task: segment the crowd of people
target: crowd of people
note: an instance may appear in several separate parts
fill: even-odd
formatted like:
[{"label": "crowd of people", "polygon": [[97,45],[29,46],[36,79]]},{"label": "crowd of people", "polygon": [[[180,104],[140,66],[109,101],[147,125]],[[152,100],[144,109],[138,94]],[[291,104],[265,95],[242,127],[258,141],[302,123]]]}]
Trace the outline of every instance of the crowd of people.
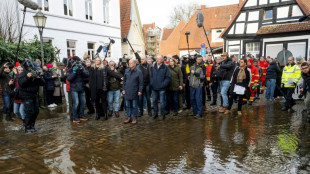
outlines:
[{"label": "crowd of people", "polygon": [[299,93],[299,98],[304,99],[308,118],[310,114],[310,63],[300,58],[289,57],[283,61],[276,58],[264,57],[257,59],[250,55],[238,60],[235,55],[229,56],[226,52],[217,58],[209,55],[205,57],[199,55],[181,58],[177,55],[157,56],[155,60],[149,57],[141,57],[135,52],[135,58],[125,57],[118,63],[113,61],[109,62],[98,57],[93,60],[87,58],[82,60],[76,56],[69,58],[71,63],[63,64],[54,62],[43,66],[39,60],[32,62],[32,67],[39,69],[41,65],[43,71],[33,71],[23,64],[4,63],[0,70],[0,81],[2,89],[3,107],[3,121],[12,120],[8,113],[12,110],[15,115],[22,120],[26,132],[36,132],[35,122],[39,112],[39,107],[53,108],[61,104],[64,99],[66,105],[71,106],[72,110],[72,122],[77,123],[89,120],[83,110],[88,109],[87,115],[95,114],[95,119],[107,120],[110,116],[120,117],[119,112],[125,110],[126,114],[125,124],[131,123],[136,124],[139,117],[145,114],[155,119],[164,120],[166,116],[170,114],[176,116],[187,109],[191,109],[191,115],[198,119],[203,117],[203,112],[208,109],[206,101],[211,101],[210,106],[221,105],[219,112],[227,115],[232,114],[231,110],[234,103],[237,103],[237,114],[242,116],[242,105],[251,105],[264,94],[267,101],[271,102],[282,98],[286,99],[282,111],[289,111],[296,104],[292,94]]}]

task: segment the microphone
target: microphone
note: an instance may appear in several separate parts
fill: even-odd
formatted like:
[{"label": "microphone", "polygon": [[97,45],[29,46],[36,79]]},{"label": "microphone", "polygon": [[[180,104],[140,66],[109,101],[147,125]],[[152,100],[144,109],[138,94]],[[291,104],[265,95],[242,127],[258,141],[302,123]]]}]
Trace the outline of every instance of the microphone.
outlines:
[{"label": "microphone", "polygon": [[197,13],[197,18],[196,19],[197,25],[199,28],[203,27],[204,19],[203,13],[201,11]]},{"label": "microphone", "polygon": [[109,37],[110,43],[114,44],[115,42],[115,40],[110,38]]},{"label": "microphone", "polygon": [[97,50],[97,51],[96,55],[97,55],[102,51],[103,47],[101,44]]},{"label": "microphone", "polygon": [[300,18],[299,21],[300,22],[302,22],[308,18],[308,16],[304,16]]},{"label": "microphone", "polygon": [[33,10],[37,10],[39,8],[38,4],[30,0],[18,0],[18,2],[28,8],[32,9]]},{"label": "microphone", "polygon": [[123,42],[127,42],[128,41],[127,36],[126,34],[123,39]]}]

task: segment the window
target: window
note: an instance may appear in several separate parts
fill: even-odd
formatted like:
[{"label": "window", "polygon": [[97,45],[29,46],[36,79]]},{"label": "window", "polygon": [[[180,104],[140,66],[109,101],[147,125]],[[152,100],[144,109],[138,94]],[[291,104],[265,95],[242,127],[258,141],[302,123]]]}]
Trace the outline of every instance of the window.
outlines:
[{"label": "window", "polygon": [[258,42],[255,42],[251,43],[246,43],[246,51],[247,53],[258,52],[260,51],[260,43]]},{"label": "window", "polygon": [[157,36],[157,40],[160,40],[160,36]]},{"label": "window", "polygon": [[267,9],[265,10],[264,11],[264,20],[269,20],[273,18],[273,10],[271,9]]},{"label": "window", "polygon": [[153,31],[152,28],[148,28],[150,29],[148,31],[149,35],[153,35]]},{"label": "window", "polygon": [[85,0],[85,11],[86,19],[88,20],[92,20],[93,19],[92,12],[92,0]]},{"label": "window", "polygon": [[211,31],[212,37],[212,42],[223,42],[223,40],[224,39],[220,38],[220,36],[223,31],[223,29],[215,29]]},{"label": "window", "polygon": [[72,0],[64,0],[64,15],[73,16],[73,15]]},{"label": "window", "polygon": [[103,0],[103,13],[104,23],[107,23],[108,25],[109,21],[109,0]]},{"label": "window", "polygon": [[37,9],[44,11],[49,11],[49,7],[48,0],[37,0],[39,8]]},{"label": "window", "polygon": [[72,41],[68,40],[67,43],[67,55],[68,57],[72,56],[72,57],[76,55],[76,41]]},{"label": "window", "polygon": [[88,54],[90,57],[90,59],[94,59],[95,57],[95,44],[93,43],[89,43],[87,44],[88,50]]},{"label": "window", "polygon": [[43,38],[43,43],[47,43],[52,45],[52,39],[50,38]]}]

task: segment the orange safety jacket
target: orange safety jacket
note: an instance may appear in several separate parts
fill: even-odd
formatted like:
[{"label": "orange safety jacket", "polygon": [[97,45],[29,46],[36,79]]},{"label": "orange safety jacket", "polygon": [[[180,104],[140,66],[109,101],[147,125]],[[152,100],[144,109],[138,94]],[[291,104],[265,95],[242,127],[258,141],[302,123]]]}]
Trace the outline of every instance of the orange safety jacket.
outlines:
[{"label": "orange safety jacket", "polygon": [[211,73],[212,68],[214,64],[214,62],[210,62],[212,63],[207,63],[206,68],[206,77],[207,81],[210,81]]},{"label": "orange safety jacket", "polygon": [[269,62],[268,64],[265,60],[263,61],[259,61],[258,66],[260,66],[261,67],[263,72],[263,76],[266,76],[268,65],[269,67]]}]

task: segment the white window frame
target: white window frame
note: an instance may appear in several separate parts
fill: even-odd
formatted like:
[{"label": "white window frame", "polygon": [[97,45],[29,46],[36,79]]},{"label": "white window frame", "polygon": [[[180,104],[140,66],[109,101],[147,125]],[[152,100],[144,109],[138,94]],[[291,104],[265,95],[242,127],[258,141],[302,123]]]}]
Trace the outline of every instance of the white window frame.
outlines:
[{"label": "white window frame", "polygon": [[[95,42],[87,42],[87,48],[89,57],[91,60],[95,58]],[[93,44],[93,48],[89,48],[89,44]]]},{"label": "white window frame", "polygon": [[103,22],[107,24],[109,24],[110,20],[109,19],[110,14],[109,16],[110,8],[110,0],[103,0]]},{"label": "white window frame", "polygon": [[[37,0],[37,2],[39,6],[39,8],[38,9],[45,12],[49,12],[49,4],[48,0]],[[45,6],[47,2],[47,9],[45,9]],[[41,8],[40,6],[41,4]]]},{"label": "white window frame", "polygon": [[93,20],[93,7],[92,4],[93,6],[92,0],[85,0],[85,19],[88,20]]},{"label": "white window frame", "polygon": [[[63,0],[64,14],[65,16],[69,16],[73,16],[73,2],[72,1],[74,0]],[[66,1],[66,7],[67,5],[66,9],[67,7],[66,11],[65,10],[65,3]],[[70,6],[71,8],[71,15],[70,14]],[[66,12],[67,14],[64,13]]]},{"label": "white window frame", "polygon": [[[65,41],[68,43],[66,43],[67,47],[67,53],[68,57],[72,56],[72,57],[76,55],[76,43],[78,43],[74,40],[69,40]],[[71,44],[73,43],[75,44],[70,46],[70,43],[70,42],[73,42]],[[68,51],[70,51],[69,55],[68,52]]]}]

